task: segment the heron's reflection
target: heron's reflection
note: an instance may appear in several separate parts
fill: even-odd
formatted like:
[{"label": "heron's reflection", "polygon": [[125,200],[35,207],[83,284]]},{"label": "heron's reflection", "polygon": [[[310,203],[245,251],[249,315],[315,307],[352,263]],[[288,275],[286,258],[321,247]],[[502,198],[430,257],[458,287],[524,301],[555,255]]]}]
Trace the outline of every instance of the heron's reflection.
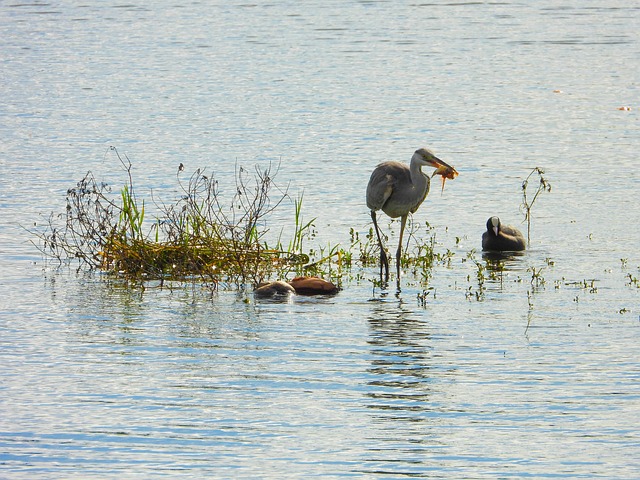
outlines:
[{"label": "heron's reflection", "polygon": [[422,420],[416,413],[428,410],[430,358],[432,349],[427,324],[424,318],[420,317],[407,308],[401,298],[396,302],[379,302],[374,306],[369,319],[370,330],[371,364],[368,370],[370,377],[368,384],[370,388],[367,392],[367,408],[375,412],[375,417],[383,421],[391,419],[395,420],[402,419],[413,422]]},{"label": "heron's reflection", "polygon": [[414,472],[423,468],[429,457],[424,455],[425,451],[434,447],[441,448],[442,444],[437,428],[433,428],[433,412],[437,407],[431,404],[432,384],[432,352],[433,348],[428,321],[423,311],[415,311],[398,296],[397,301],[384,301],[373,304],[368,319],[370,331],[368,341],[371,359],[367,370],[368,378],[366,392],[363,399],[365,409],[369,412],[373,424],[370,430],[368,464],[372,468],[367,472],[376,474],[385,471],[385,466],[392,462],[394,474],[411,476]]}]

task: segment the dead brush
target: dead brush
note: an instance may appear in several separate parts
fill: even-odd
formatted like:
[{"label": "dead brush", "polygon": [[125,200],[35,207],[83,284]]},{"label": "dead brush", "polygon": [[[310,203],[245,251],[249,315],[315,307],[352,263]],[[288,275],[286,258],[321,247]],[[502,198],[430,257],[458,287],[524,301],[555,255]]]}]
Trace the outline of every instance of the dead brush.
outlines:
[{"label": "dead brush", "polygon": [[56,259],[61,263],[77,261],[78,267],[106,271],[130,279],[182,280],[190,278],[200,278],[216,286],[221,282],[241,285],[260,282],[281,270],[291,271],[292,267],[309,261],[309,257],[297,251],[312,227],[312,222],[300,223],[301,197],[296,203],[296,230],[287,250],[283,250],[280,240],[275,248],[270,248],[266,242],[267,218],[288,196],[287,189],[280,189],[274,182],[271,166],[263,171],[256,167],[253,174],[241,167],[236,170],[235,194],[227,208],[221,204],[218,181],[203,170],[196,170],[185,183],[180,177],[182,169],[178,169],[177,180],[181,195],[177,201],[167,204],[154,198],[153,205],[158,213],[150,220],[147,205],[137,197],[132,176],[132,165],[127,156],[122,156],[111,146],[110,151],[115,155],[126,173],[127,181],[117,195],[108,184],[98,182],[90,171],[67,193],[65,212],[57,215],[52,213],[38,231],[33,232],[39,240],[36,245],[46,257]]}]

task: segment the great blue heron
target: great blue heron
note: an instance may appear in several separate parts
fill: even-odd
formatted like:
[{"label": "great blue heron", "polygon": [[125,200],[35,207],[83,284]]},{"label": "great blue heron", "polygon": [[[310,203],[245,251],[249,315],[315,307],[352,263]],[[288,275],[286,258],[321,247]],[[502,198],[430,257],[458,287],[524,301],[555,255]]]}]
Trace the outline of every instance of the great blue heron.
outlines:
[{"label": "great blue heron", "polygon": [[512,226],[505,226],[501,224],[500,219],[496,216],[492,216],[487,221],[487,231],[483,233],[482,240],[482,249],[488,251],[521,251],[526,249],[526,242],[524,236],[519,230]]},{"label": "great blue heron", "polygon": [[422,172],[421,167],[426,166],[431,166],[438,169],[435,173],[441,174],[445,178],[454,178],[457,173],[454,168],[439,159],[428,148],[419,148],[413,155],[409,166],[405,164],[393,161],[384,162],[378,165],[372,173],[367,187],[366,200],[370,210],[380,248],[380,276],[382,277],[383,265],[385,270],[385,283],[389,278],[389,262],[383,244],[376,216],[376,211],[381,210],[391,218],[401,217],[401,222],[398,247],[396,254],[397,280],[399,283],[400,275],[400,263],[402,247],[402,239],[408,214],[417,211],[429,192],[430,178]]}]

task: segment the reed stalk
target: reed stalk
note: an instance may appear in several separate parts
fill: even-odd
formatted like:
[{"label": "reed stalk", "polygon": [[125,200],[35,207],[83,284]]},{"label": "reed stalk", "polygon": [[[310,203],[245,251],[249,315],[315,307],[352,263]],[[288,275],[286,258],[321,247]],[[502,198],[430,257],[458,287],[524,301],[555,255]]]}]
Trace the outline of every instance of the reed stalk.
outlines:
[{"label": "reed stalk", "polygon": [[[521,209],[524,213],[527,224],[527,244],[530,245],[531,215],[532,208],[539,195],[544,191],[551,192],[551,185],[544,176],[543,178],[544,172],[540,167],[535,167],[524,180],[522,184],[522,189],[523,199],[521,205]],[[539,180],[537,188],[531,199],[527,196],[528,187],[530,179],[534,174],[538,174]]]}]

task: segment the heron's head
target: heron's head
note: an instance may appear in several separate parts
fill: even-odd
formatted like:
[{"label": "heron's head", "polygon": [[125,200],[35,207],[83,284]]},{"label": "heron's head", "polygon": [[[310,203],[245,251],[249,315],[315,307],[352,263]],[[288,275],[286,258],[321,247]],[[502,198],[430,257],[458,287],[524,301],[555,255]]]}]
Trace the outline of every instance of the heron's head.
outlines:
[{"label": "heron's head", "polygon": [[497,216],[493,216],[488,219],[487,224],[487,231],[491,231],[497,236],[500,229],[500,224],[501,226],[500,220]]},{"label": "heron's head", "polygon": [[413,157],[420,165],[427,166],[431,166],[437,168],[444,167],[448,169],[453,169],[448,164],[436,157],[432,151],[427,148],[421,148],[416,150]]}]

